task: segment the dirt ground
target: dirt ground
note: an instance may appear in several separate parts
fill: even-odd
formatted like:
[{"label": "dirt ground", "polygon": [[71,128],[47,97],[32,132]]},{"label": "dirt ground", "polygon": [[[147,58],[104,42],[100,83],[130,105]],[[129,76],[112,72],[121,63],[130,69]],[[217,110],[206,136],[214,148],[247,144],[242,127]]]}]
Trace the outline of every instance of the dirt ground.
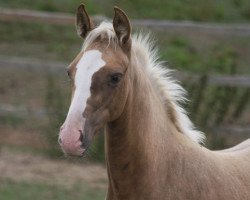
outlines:
[{"label": "dirt ground", "polygon": [[68,161],[66,157],[65,160],[52,160],[45,157],[40,156],[30,153],[26,153],[13,151],[8,148],[2,147],[0,150],[0,179],[8,179],[15,182],[37,182],[50,184],[52,185],[63,186],[69,189],[80,183],[84,183],[91,187],[96,188],[105,189],[107,185],[107,178],[106,171],[105,167],[99,164],[87,163],[77,163]]}]

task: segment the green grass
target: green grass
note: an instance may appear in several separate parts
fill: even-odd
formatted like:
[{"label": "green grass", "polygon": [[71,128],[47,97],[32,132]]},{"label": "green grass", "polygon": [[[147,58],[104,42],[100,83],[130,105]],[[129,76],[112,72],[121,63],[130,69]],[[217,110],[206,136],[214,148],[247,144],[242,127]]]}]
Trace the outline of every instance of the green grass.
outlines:
[{"label": "green grass", "polygon": [[74,25],[70,26],[48,25],[43,24],[25,23],[14,22],[10,23],[6,22],[0,22],[1,41],[0,48],[0,55],[12,55],[22,57],[36,57],[41,59],[52,60],[69,60],[73,59],[79,49],[80,49],[82,40],[77,36]]},{"label": "green grass", "polygon": [[[185,20],[208,21],[230,22],[231,21],[250,21],[250,2],[247,0],[191,0],[187,1],[177,0],[174,1],[170,0],[165,0],[164,2],[161,0],[119,0],[121,1],[113,0],[85,0],[84,3],[87,7],[87,10],[92,14],[104,14],[108,16],[113,16],[113,6],[116,5],[127,11],[132,18],[147,18],[164,19]],[[69,12],[74,13],[78,5],[84,1],[80,0],[38,0],[34,1],[28,0],[0,0],[0,6],[3,7],[30,9],[45,11],[52,11]]]},{"label": "green grass", "polygon": [[[236,74],[250,74],[250,68],[247,67],[250,60],[248,56],[246,56],[246,52],[250,52],[250,41],[245,38],[227,38],[219,37],[214,39],[206,36],[200,36],[199,40],[195,39],[195,36],[190,35],[166,33],[165,35],[157,33],[158,40],[160,44],[160,54],[162,59],[167,60],[170,68],[176,69],[182,71],[188,71],[196,73],[200,73],[209,72],[219,74],[229,74],[231,69],[234,65]],[[242,40],[246,42],[244,44]]]},{"label": "green grass", "polygon": [[[17,0],[19,1],[13,0],[0,0],[0,6],[3,7],[14,8],[31,9],[43,11],[58,12],[75,12],[76,8],[83,1],[75,0],[38,0],[34,1],[28,0]],[[100,10],[97,9],[101,7],[93,1],[87,0],[83,2],[88,5],[88,9],[90,13],[96,13]]]},{"label": "green grass", "polygon": [[31,182],[15,182],[8,180],[0,180],[0,194],[1,200],[26,200],[31,199],[42,200],[46,199],[61,200],[103,200],[105,197],[106,191],[101,189],[95,189],[81,183],[73,188],[72,189],[68,189],[61,186],[57,186],[52,184],[41,183]]},{"label": "green grass", "polygon": [[16,127],[24,123],[24,119],[22,117],[16,116],[12,114],[7,114],[2,116],[0,116],[0,125],[5,125],[9,126]]}]

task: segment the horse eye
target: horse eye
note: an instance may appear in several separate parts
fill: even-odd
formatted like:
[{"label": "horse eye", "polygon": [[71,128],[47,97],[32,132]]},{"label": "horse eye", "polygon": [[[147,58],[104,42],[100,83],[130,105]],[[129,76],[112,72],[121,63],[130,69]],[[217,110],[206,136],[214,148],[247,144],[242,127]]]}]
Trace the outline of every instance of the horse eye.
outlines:
[{"label": "horse eye", "polygon": [[113,74],[110,76],[109,85],[112,86],[116,86],[120,81],[122,77],[122,74],[120,73],[117,73]]}]

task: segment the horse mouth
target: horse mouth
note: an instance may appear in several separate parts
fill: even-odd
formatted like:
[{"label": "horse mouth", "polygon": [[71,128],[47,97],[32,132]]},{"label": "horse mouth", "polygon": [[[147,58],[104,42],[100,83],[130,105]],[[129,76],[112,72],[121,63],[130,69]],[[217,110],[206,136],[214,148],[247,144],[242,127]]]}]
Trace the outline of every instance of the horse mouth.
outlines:
[{"label": "horse mouth", "polygon": [[85,152],[89,149],[91,142],[91,140],[89,134],[88,134],[85,133],[84,135],[83,131],[79,130],[80,134],[80,136],[79,140],[81,141],[81,146],[80,146],[83,150],[84,148],[83,156]]}]

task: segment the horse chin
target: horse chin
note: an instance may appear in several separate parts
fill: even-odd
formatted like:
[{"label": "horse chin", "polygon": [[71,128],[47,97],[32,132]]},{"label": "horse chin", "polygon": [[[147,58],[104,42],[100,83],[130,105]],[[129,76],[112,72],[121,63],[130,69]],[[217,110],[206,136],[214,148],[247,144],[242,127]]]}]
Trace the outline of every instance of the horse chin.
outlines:
[{"label": "horse chin", "polygon": [[77,157],[81,157],[85,155],[86,149],[80,147],[80,148],[76,150],[73,152],[67,152],[63,150],[64,154],[67,156]]},{"label": "horse chin", "polygon": [[91,125],[90,121],[88,120],[86,120],[86,121],[83,128],[84,131],[83,132],[81,135],[81,139],[80,137],[81,143],[82,141],[81,148],[82,148],[86,150],[89,148],[94,138],[94,137],[98,131],[97,130],[97,126],[95,126]]}]

